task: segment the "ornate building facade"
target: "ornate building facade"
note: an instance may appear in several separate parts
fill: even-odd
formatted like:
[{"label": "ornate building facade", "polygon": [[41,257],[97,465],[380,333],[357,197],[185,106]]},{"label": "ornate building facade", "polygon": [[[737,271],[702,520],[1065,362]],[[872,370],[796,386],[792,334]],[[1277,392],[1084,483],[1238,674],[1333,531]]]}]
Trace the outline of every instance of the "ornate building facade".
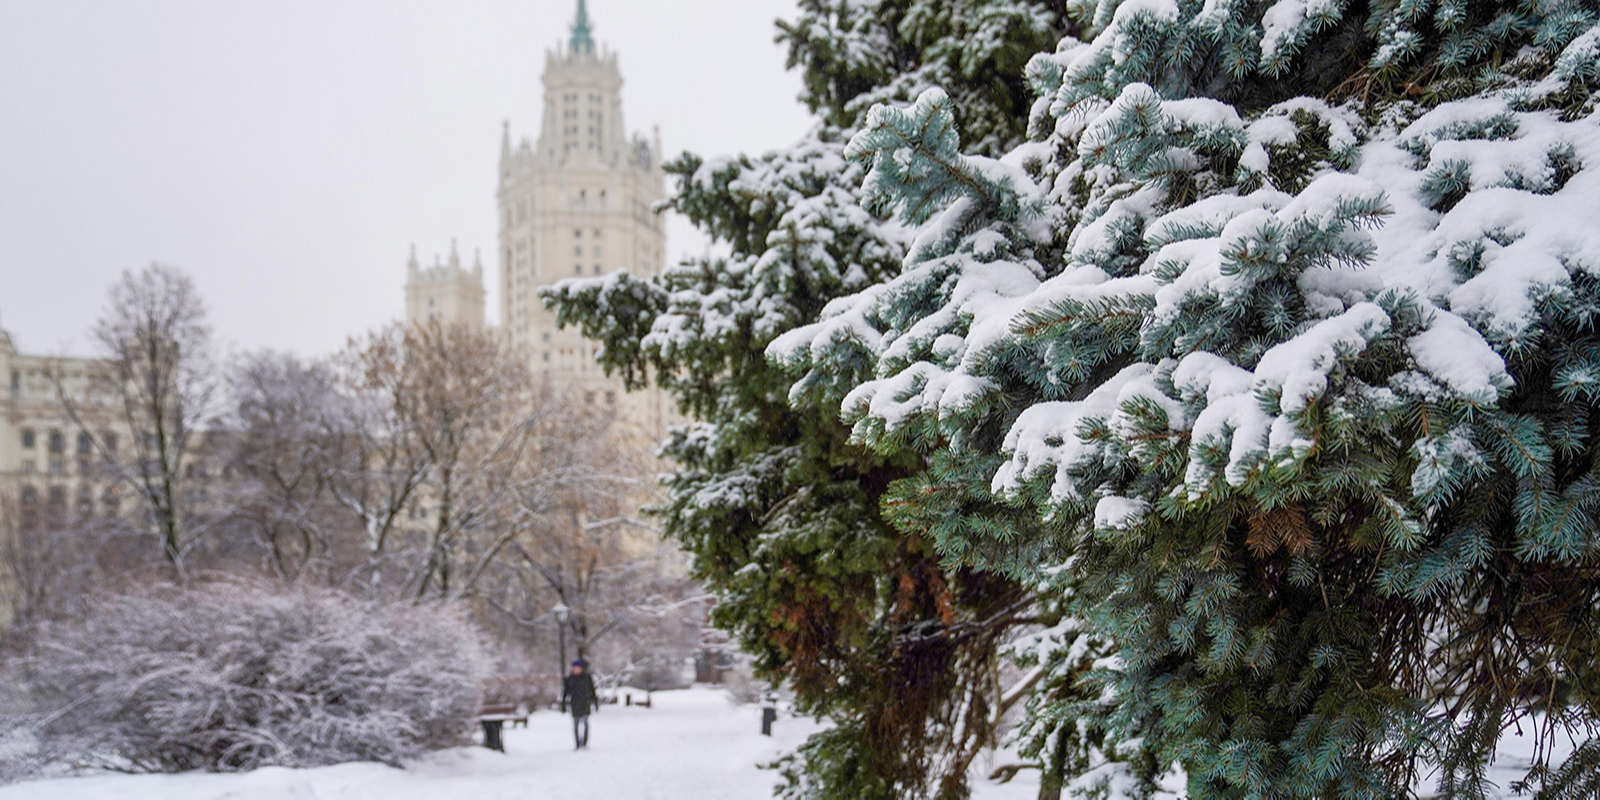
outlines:
[{"label": "ornate building facade", "polygon": [[445,325],[462,325],[474,331],[484,330],[485,291],[481,258],[475,255],[473,267],[469,270],[463,267],[454,240],[448,262],[441,262],[436,256],[434,265],[425,268],[420,266],[413,246],[407,269],[406,298],[406,323],[421,324],[436,320]]},{"label": "ornate building facade", "polygon": [[555,314],[542,306],[536,289],[570,277],[595,277],[625,269],[635,275],[654,275],[664,267],[665,239],[661,220],[650,208],[666,194],[658,134],[651,139],[626,131],[621,104],[622,79],[616,53],[596,47],[585,3],[579,0],[569,40],[547,53],[543,79],[543,111],[538,138],[513,144],[509,121],[503,131],[498,174],[500,320],[506,337],[528,354],[535,372],[582,391],[591,402],[614,404],[620,421],[654,442],[663,435],[670,416],[665,398],[658,390],[624,393],[619,382],[607,378],[595,361],[597,346],[573,329],[557,329]]},{"label": "ornate building facade", "polygon": [[16,591],[16,570],[31,568],[21,538],[25,529],[71,524],[82,527],[88,519],[119,516],[125,509],[124,484],[117,479],[114,460],[132,448],[125,426],[105,424],[88,431],[67,415],[60,395],[65,392],[77,400],[84,398],[92,374],[105,368],[98,359],[50,356],[20,352],[7,330],[0,330],[0,414],[0,599],[0,631],[6,627],[26,597]]},{"label": "ornate building facade", "polygon": [[0,394],[0,512],[31,519],[43,516],[60,519],[75,515],[117,514],[121,507],[120,487],[109,481],[103,461],[107,454],[117,454],[129,444],[126,433],[113,424],[98,432],[100,442],[66,415],[59,392],[83,396],[92,372],[104,369],[104,363],[96,359],[36,355],[19,352],[8,332],[0,328],[0,374],[7,382]]}]

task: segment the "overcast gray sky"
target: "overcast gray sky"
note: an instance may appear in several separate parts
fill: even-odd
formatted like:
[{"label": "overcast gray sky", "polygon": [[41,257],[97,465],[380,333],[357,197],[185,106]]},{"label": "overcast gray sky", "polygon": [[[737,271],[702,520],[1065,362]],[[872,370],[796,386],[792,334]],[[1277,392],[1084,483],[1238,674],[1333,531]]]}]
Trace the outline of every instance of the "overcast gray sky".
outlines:
[{"label": "overcast gray sky", "polygon": [[[545,51],[567,35],[577,0],[97,0],[0,0],[0,323],[28,353],[86,352],[90,327],[120,271],[160,260],[195,276],[220,339],[228,346],[328,353],[348,337],[402,315],[406,253],[413,242],[426,262],[458,237],[464,258],[483,247],[494,316],[495,179],[501,120],[510,118],[514,138],[536,136]],[[796,100],[800,79],[783,69],[785,52],[773,42],[773,19],[793,17],[794,0],[589,0],[597,40],[620,52],[626,122],[639,132],[659,123],[668,154],[688,149],[707,154],[766,151],[798,139],[811,122]],[[672,255],[704,248],[692,230],[679,220],[668,228]]]}]

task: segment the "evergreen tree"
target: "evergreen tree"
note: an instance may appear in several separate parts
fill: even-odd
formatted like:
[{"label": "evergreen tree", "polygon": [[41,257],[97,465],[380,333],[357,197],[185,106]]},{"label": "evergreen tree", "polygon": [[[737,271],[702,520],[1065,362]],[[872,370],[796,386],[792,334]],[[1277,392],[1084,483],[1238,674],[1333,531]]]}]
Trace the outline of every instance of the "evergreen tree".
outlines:
[{"label": "evergreen tree", "polygon": [[1564,763],[1550,763],[1550,740],[1600,723],[1600,453],[1596,452],[1600,235],[1587,210],[1600,206],[1600,145],[1592,93],[1600,84],[1600,11],[1593,2],[1103,2],[1072,3],[1078,33],[1029,61],[1031,140],[994,157],[961,149],[959,95],[929,88],[907,107],[874,106],[844,152],[865,174],[863,204],[915,229],[902,269],[826,308],[823,319],[775,339],[768,356],[798,376],[793,397],[838,401],[857,443],[924,468],[889,488],[891,522],[926,528],[948,566],[992,570],[1041,589],[1066,615],[1023,657],[1046,673],[1024,729],[1026,750],[1074,772],[1073,790],[1148,794],[1169,768],[1182,768],[1190,797],[1382,797],[1402,794],[1434,767],[1447,796],[1483,796],[1485,765],[1504,726],[1529,719],[1542,733],[1529,783],[1555,798],[1600,792],[1600,740],[1588,739]]},{"label": "evergreen tree", "polygon": [[882,510],[888,486],[923,469],[920,453],[878,453],[850,441],[835,396],[824,390],[790,393],[790,377],[763,357],[769,342],[820,317],[828,302],[890,279],[900,268],[908,244],[904,225],[879,221],[861,207],[859,186],[867,170],[843,157],[863,97],[914,97],[934,76],[970,100],[989,146],[998,152],[1022,141],[1030,96],[1020,68],[1032,52],[1062,36],[1061,14],[1042,2],[944,3],[927,0],[805,0],[799,20],[781,27],[793,64],[804,68],[808,102],[824,121],[798,145],[766,156],[707,160],[688,154],[666,165],[679,186],[668,204],[719,242],[727,254],[693,259],[650,279],[621,274],[565,281],[544,294],[562,320],[604,344],[601,364],[635,388],[652,380],[672,393],[693,422],[673,432],[661,451],[673,464],[660,514],[666,533],[693,554],[693,573],[717,594],[714,623],[736,633],[761,675],[790,682],[803,709],[828,717],[834,724],[808,741],[785,768],[791,797],[965,797],[968,766],[992,735],[1002,702],[994,675],[1000,644],[1034,608],[1030,594],[1006,575],[943,565],[927,534],[891,527]]},{"label": "evergreen tree", "polygon": [[792,22],[780,21],[778,40],[789,47],[788,67],[801,67],[804,86],[800,99],[830,127],[848,130],[875,103],[908,102],[929,86],[942,86],[956,98],[971,152],[997,156],[1018,143],[1030,100],[1022,70],[1034,52],[1052,47],[1068,28],[1061,1],[1031,0],[800,0],[801,15]]}]

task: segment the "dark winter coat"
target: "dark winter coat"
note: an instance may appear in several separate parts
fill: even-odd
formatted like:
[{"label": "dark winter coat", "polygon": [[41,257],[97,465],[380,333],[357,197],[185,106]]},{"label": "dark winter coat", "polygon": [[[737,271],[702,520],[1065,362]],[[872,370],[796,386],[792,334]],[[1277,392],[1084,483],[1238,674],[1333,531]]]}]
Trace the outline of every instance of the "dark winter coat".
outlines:
[{"label": "dark winter coat", "polygon": [[568,675],[563,678],[562,700],[566,703],[571,714],[575,717],[588,716],[598,705],[597,696],[593,681],[589,674],[587,672],[577,675]]}]

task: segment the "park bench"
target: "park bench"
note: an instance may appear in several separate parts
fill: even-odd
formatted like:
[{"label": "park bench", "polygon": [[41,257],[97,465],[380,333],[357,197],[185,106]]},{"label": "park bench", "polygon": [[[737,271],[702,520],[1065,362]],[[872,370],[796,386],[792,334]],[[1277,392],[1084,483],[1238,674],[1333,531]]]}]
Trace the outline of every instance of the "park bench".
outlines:
[{"label": "park bench", "polygon": [[524,709],[519,709],[515,704],[485,704],[481,709],[477,719],[484,731],[484,746],[503,753],[502,727],[506,723],[528,727],[528,712]]},{"label": "park bench", "polygon": [[612,691],[607,701],[612,704],[618,704],[648,708],[652,707],[652,689],[629,686],[619,686]]}]

